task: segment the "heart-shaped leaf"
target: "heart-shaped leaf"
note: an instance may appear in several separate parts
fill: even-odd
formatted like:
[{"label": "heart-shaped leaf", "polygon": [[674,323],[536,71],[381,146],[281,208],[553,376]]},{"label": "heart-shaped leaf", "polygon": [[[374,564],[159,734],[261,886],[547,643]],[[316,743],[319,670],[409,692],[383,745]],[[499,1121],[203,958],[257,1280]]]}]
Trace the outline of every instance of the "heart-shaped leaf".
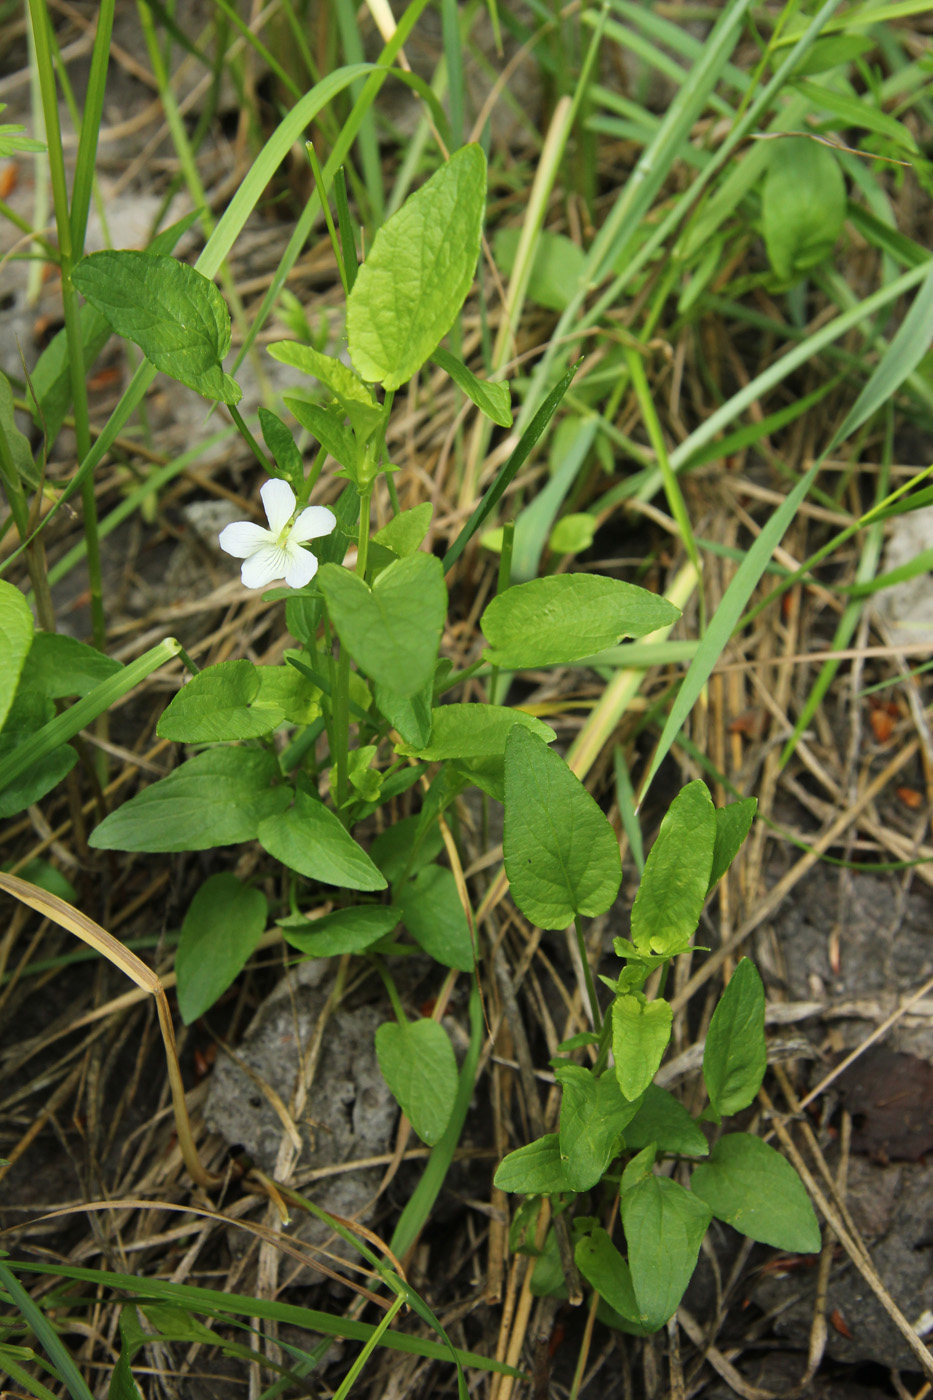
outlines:
[{"label": "heart-shaped leaf", "polygon": [[376,1031],[376,1051],[382,1073],[393,1095],[423,1141],[432,1146],[440,1139],[450,1119],[457,1092],[457,1068],[452,1046],[440,1023],[430,1019],[422,1019],[416,1022],[387,1022]]}]

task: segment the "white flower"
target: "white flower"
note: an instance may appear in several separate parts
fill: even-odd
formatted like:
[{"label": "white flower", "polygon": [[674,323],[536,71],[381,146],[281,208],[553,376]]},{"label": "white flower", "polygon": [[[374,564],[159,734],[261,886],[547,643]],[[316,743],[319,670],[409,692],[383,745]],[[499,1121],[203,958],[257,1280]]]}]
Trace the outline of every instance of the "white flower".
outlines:
[{"label": "white flower", "polygon": [[318,562],[314,555],[300,546],[307,541],[329,534],[336,527],[336,518],[330,509],[319,506],[308,507],[295,516],[296,496],[288,483],[280,479],[272,479],[265,482],[260,492],[269,526],[268,530],[252,522],[236,522],[226,526],[219,536],[220,547],[229,554],[244,561],[241,571],[242,584],[257,590],[282,577],[291,588],[301,588],[308,584],[317,571]]}]

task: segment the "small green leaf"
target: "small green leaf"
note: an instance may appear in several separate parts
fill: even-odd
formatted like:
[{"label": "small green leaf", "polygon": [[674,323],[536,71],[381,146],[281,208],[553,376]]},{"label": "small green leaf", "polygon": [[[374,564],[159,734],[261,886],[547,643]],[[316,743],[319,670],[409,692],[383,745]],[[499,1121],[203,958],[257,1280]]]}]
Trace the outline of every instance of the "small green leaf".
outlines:
[{"label": "small green leaf", "polygon": [[484,611],[480,624],[489,644],[483,656],[492,664],[515,670],[576,661],[616,645],[624,637],[642,637],[674,622],[680,613],[670,602],[634,585],[595,574],[563,574],[543,577],[513,586],[497,596]]},{"label": "small green leaf", "polygon": [[269,475],[287,480],[297,493],[304,481],[303,459],[290,430],[276,414],[261,405],[258,410],[259,421],[264,441],[274,461],[269,467]]},{"label": "small green leaf", "polygon": [[379,576],[371,589],[357,575],[338,565],[322,565],[317,577],[337,633],[359,666],[376,682],[403,697],[413,696],[432,679],[447,606],[447,594],[440,561],[430,554],[416,553],[389,566]]},{"label": "small green leaf", "polygon": [[516,723],[507,736],[505,760],[505,822],[503,848],[506,871],[515,902],[528,919],[542,929],[563,929],[579,914],[593,917],[605,912],[616,898],[621,878],[619,846],[611,826],[593,798],[559,755],[550,750],[543,740]]},{"label": "small green leaf", "polygon": [[444,867],[430,865],[420,871],[415,880],[404,887],[398,898],[403,921],[416,942],[436,961],[447,967],[463,971],[472,971],[474,966],[474,952],[468,923],[458,894],[454,874]]},{"label": "small green leaf", "polygon": [[420,835],[421,817],[415,816],[403,818],[387,828],[375,840],[371,848],[371,857],[388,882],[395,884],[407,872],[413,874],[437,858],[443,848],[443,840],[437,824],[433,824]]},{"label": "small green leaf", "polygon": [[635,1332],[642,1333],[648,1330],[640,1322],[638,1305],[636,1301],[630,1268],[603,1228],[595,1227],[592,1232],[578,1240],[575,1249],[575,1261],[581,1274],[620,1317],[630,1324]]},{"label": "small green leaf", "polygon": [[[34,758],[0,791],[0,817],[5,818],[15,815],[39,800],[55,787],[75,766],[78,756],[76,751],[69,743],[62,741]],[[27,690],[20,684],[0,737],[0,763],[20,756],[25,745],[34,739],[54,717],[54,708],[51,702],[37,691]]]},{"label": "small green leaf", "polygon": [[700,1247],[711,1217],[711,1211],[706,1203],[671,1179],[652,1174],[622,1196],[621,1210],[633,1287],[640,1320],[647,1329],[656,1330],[666,1323],[678,1306],[695,1269]]},{"label": "small green leaf", "polygon": [[696,930],[709,887],[717,829],[715,811],[706,785],[697,779],[682,789],[663,818],[658,836],[647,859],[632,911],[632,941],[641,951],[672,955],[683,950]]},{"label": "small green leaf", "polygon": [[104,250],[83,258],[73,270],[73,280],[79,292],[102,314],[117,333],[135,343],[157,369],[209,398],[236,405],[243,396],[238,384],[222,371],[221,363],[231,346],[230,316],[221,293],[202,272],[171,257],[147,252]]},{"label": "small green leaf", "polygon": [[531,1195],[546,1195],[564,1192],[572,1189],[567,1181],[560,1151],[558,1133],[546,1135],[506,1156],[495,1173],[494,1185],[507,1192]]},{"label": "small green leaf", "polygon": [[845,182],[836,157],[825,145],[804,137],[790,137],[773,141],[762,200],[762,219],[765,243],[771,264],[778,277],[785,281],[794,280],[829,256],[844,225],[846,214],[846,193]]},{"label": "small green leaf", "polygon": [[728,869],[747,836],[755,817],[757,806],[757,798],[748,798],[716,810],[716,835],[708,893],[712,890]]},{"label": "small green leaf", "polygon": [[209,749],[192,757],[165,778],[154,783],[104,819],[92,833],[88,841],[93,848],[151,852],[171,852],[208,849],[253,840],[263,820],[286,808],[293,794],[286,785],[271,786],[280,776],[277,758],[272,754],[248,748]]},{"label": "small green leaf", "polygon": [[511,427],[513,422],[509,384],[502,382],[492,382],[480,379],[460,360],[439,346],[431,356],[432,361],[442,368],[483,414],[496,424],[505,428]]},{"label": "small green leaf", "polygon": [[752,1239],[793,1253],[815,1253],[821,1249],[820,1229],[807,1193],[796,1171],[781,1154],[758,1138],[744,1133],[726,1134],[713,1146],[709,1162],[695,1167],[691,1183],[693,1193],[707,1203],[715,1216]]},{"label": "small green leaf", "polygon": [[360,466],[361,455],[355,436],[344,424],[345,413],[341,405],[335,403],[324,405],[292,395],[286,395],[283,402],[293,414],[300,425],[308,430],[325,450],[355,479]]},{"label": "small green leaf", "polygon": [[20,675],[32,642],[34,629],[33,615],[23,595],[18,588],[4,580],[0,580],[0,673],[3,677],[3,684],[0,688],[0,728],[2,728],[12,705]]},{"label": "small green leaf", "polygon": [[712,1106],[718,1116],[733,1115],[748,1106],[758,1092],[767,1067],[767,1052],[764,1027],[765,995],[761,979],[753,963],[744,957],[736,968],[712,1016],[704,1048],[703,1073]]},{"label": "small green leaf", "polygon": [[416,753],[430,741],[431,735],[432,713],[431,707],[434,690],[434,679],[433,674],[425,683],[420,692],[410,697],[398,695],[386,686],[377,683],[374,688],[374,696],[376,707],[393,728],[398,732],[406,752]]},{"label": "small green leaf", "polygon": [[588,1190],[600,1180],[616,1152],[620,1135],[639,1109],[639,1099],[631,1103],[623,1097],[613,1071],[609,1070],[598,1079],[590,1070],[576,1065],[560,1065],[554,1074],[562,1089],[559,1142],[565,1176],[572,1189],[579,1192]]},{"label": "small green leaf", "polygon": [[629,1100],[635,1099],[645,1091],[657,1072],[670,1038],[672,1019],[671,1006],[661,998],[649,1002],[639,994],[618,997],[612,1006],[612,1039],[616,1073],[622,1094]]},{"label": "small green leaf", "polygon": [[462,147],[379,229],[347,300],[347,336],[351,361],[366,382],[382,382],[386,390],[398,389],[422,366],[451,327],[471,285],[479,253],[486,189],[486,158],[480,146],[473,144]]},{"label": "small green leaf", "polygon": [[239,659],[219,663],[195,675],[175,696],[158,721],[157,734],[161,738],[184,743],[211,743],[256,738],[271,732],[284,720],[284,712],[280,707],[259,701],[260,679],[256,666],[247,659]]},{"label": "small green leaf", "polygon": [[577,513],[564,516],[555,525],[550,536],[548,547],[552,553],[576,555],[585,551],[592,545],[595,534],[597,522],[593,516],[587,513]]},{"label": "small green leaf", "polygon": [[35,633],[21,676],[22,689],[32,689],[50,699],[85,696],[98,684],[121,671],[123,667],[121,663],[103,654],[95,648],[65,634],[39,631]]},{"label": "small green leaf", "polygon": [[319,381],[337,401],[356,432],[359,441],[364,442],[375,430],[381,421],[383,414],[371,391],[354,371],[335,358],[295,341],[281,341],[268,345],[268,353],[279,362],[296,368]]},{"label": "small green leaf", "polygon": [[[581,284],[585,273],[586,253],[567,236],[543,230],[538,234],[538,241],[528,283],[528,298],[539,305],[558,312],[565,310],[577,286]],[[499,229],[492,242],[496,262],[507,277],[511,276],[522,230],[516,227]]]},{"label": "small green leaf", "polygon": [[[31,374],[31,385],[38,407],[33,409],[33,416],[37,426],[43,430],[49,443],[56,440],[72,403],[71,368],[71,349],[66,328],[62,328],[52,339],[41,354]],[[109,322],[96,308],[88,303],[80,305],[78,320],[78,338],[82,348],[84,371],[86,377],[112,334]]]},{"label": "small green leaf", "polygon": [[400,916],[400,910],[391,905],[368,905],[336,910],[315,920],[294,916],[277,921],[286,941],[308,957],[332,957],[347,953],[359,954],[394,930]]},{"label": "small green leaf", "polygon": [[321,715],[321,691],[308,677],[295,667],[287,663],[279,666],[260,665],[255,668],[260,682],[258,692],[252,703],[253,711],[261,709],[271,713],[278,710],[287,722],[297,725],[309,725]]},{"label": "small green leaf", "polygon": [[22,484],[37,490],[39,484],[39,478],[29,441],[16,425],[12,391],[7,377],[0,372],[0,480],[4,461],[2,443],[4,438],[13,469]]},{"label": "small green leaf", "polygon": [[418,550],[423,542],[430,526],[433,513],[433,506],[431,502],[424,502],[418,506],[395,515],[379,530],[372,536],[371,543],[379,544],[390,550],[399,557],[406,557]]},{"label": "small green leaf", "polygon": [[208,878],[193,898],[183,921],[175,961],[179,1009],[185,1024],[189,1025],[213,1006],[240,973],[257,947],[265,928],[268,902],[261,890],[245,886],[231,874],[219,873]]},{"label": "small green leaf", "polygon": [[431,712],[431,740],[420,749],[407,744],[397,746],[397,752],[404,755],[416,755],[429,762],[465,757],[503,756],[507,739],[513,727],[519,725],[549,744],[557,735],[550,726],[520,710],[495,705],[474,703],[452,703],[437,707]]},{"label": "small green leaf", "polygon": [[440,1139],[450,1119],[457,1093],[457,1065],[450,1041],[441,1024],[428,1018],[412,1023],[387,1022],[376,1031],[376,1050],[380,1068],[388,1086],[419,1137],[431,1147]]},{"label": "small green leaf", "polygon": [[337,816],[321,802],[302,791],[297,791],[293,806],[260,822],[256,835],[264,849],[290,869],[308,878],[345,888],[370,891],[386,888],[386,881],[373,862],[343,826]]},{"label": "small green leaf", "polygon": [[680,1101],[667,1091],[652,1083],[647,1086],[639,1109],[625,1130],[625,1144],[627,1149],[637,1151],[654,1143],[658,1152],[690,1156],[708,1156],[709,1149],[706,1137]]}]

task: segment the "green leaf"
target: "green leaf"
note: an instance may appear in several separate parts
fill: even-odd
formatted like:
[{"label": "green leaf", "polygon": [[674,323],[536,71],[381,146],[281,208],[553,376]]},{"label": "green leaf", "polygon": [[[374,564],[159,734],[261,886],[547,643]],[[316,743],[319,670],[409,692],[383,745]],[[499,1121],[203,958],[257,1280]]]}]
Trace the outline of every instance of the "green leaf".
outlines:
[{"label": "green leaf", "polygon": [[192,899],[183,921],[175,961],[179,1010],[185,1024],[189,1025],[213,1006],[240,973],[255,950],[264,932],[267,913],[267,901],[261,890],[246,886],[230,873],[220,873],[209,877]]},{"label": "green leaf", "polygon": [[258,411],[259,421],[264,441],[273,459],[273,463],[269,465],[269,475],[287,480],[297,494],[304,482],[304,469],[302,456],[288,427],[275,413],[260,405]]},{"label": "green leaf", "polygon": [[158,721],[157,734],[161,738],[184,743],[209,743],[256,738],[271,732],[284,720],[282,708],[259,701],[260,679],[256,666],[248,660],[240,659],[218,663],[194,676],[175,696]]},{"label": "green leaf", "polygon": [[757,809],[757,798],[748,798],[715,810],[716,833],[708,894],[712,890],[728,869],[745,840],[753,822]]},{"label": "green leaf", "polygon": [[667,1091],[652,1083],[647,1086],[639,1109],[625,1130],[625,1144],[627,1149],[638,1151],[653,1143],[659,1152],[690,1156],[708,1156],[709,1148],[706,1137],[681,1102]]},{"label": "green leaf", "polygon": [[383,383],[386,390],[398,389],[422,366],[451,327],[471,285],[477,261],[485,206],[486,159],[479,145],[462,146],[378,231],[347,300],[347,335],[351,361],[364,380]]},{"label": "green leaf", "polygon": [[581,1274],[619,1316],[632,1325],[632,1329],[640,1334],[648,1330],[640,1323],[638,1305],[636,1301],[630,1268],[603,1228],[598,1227],[578,1240],[575,1249],[575,1261]]},{"label": "green leaf", "polygon": [[[565,310],[576,288],[583,283],[586,256],[583,250],[568,237],[541,229],[529,278],[527,296],[539,305],[558,312]],[[522,230],[517,228],[500,228],[493,239],[493,251],[496,262],[506,277],[511,276]]]},{"label": "green leaf", "polygon": [[151,852],[172,852],[209,849],[254,840],[264,820],[283,810],[292,799],[292,790],[286,785],[272,786],[281,777],[275,755],[248,748],[209,749],[192,757],[165,778],[154,783],[104,819],[92,833],[88,841],[93,848]]},{"label": "green leaf", "polygon": [[513,420],[509,385],[504,382],[492,382],[479,379],[462,361],[439,346],[430,357],[435,364],[442,368],[482,413],[496,424],[505,428],[511,427]]},{"label": "green leaf", "polygon": [[[76,751],[69,743],[62,741],[32,760],[0,792],[0,818],[11,817],[38,801],[56,786],[75,766],[78,756]],[[0,764],[9,759],[15,759],[54,717],[54,708],[48,699],[35,691],[27,691],[20,685],[0,736]]]},{"label": "green leaf", "polygon": [[420,871],[415,880],[404,887],[398,898],[402,918],[413,938],[436,961],[447,967],[463,971],[472,971],[474,966],[474,952],[468,923],[458,894],[454,874],[444,867],[430,865]]},{"label": "green leaf", "polygon": [[169,256],[129,250],[103,250],[83,258],[73,270],[73,281],[79,292],[105,317],[114,331],[137,344],[154,367],[209,398],[236,405],[243,396],[237,383],[222,371],[221,363],[231,345],[230,316],[220,291],[200,271]]},{"label": "green leaf", "polygon": [[4,580],[0,580],[0,673],[3,677],[3,684],[0,688],[0,729],[5,722],[13,701],[20,675],[33,639],[34,625],[32,613],[23,595],[18,588]]},{"label": "green leaf", "polygon": [[520,710],[502,706],[474,703],[452,703],[432,709],[430,741],[420,748],[409,745],[398,745],[396,752],[405,755],[416,755],[427,761],[440,761],[452,758],[489,756],[500,756],[504,754],[508,737],[513,727],[519,725],[549,744],[557,735],[550,726]]},{"label": "green leaf", "polygon": [[279,711],[287,722],[297,725],[309,725],[321,715],[321,691],[308,677],[295,667],[287,663],[279,666],[260,665],[256,667],[259,683],[259,689],[252,705],[253,712],[263,709],[269,712]]},{"label": "green leaf", "polygon": [[617,644],[623,637],[642,637],[674,622],[680,612],[666,600],[632,584],[593,574],[564,574],[544,577],[514,586],[499,594],[487,607],[481,619],[482,630],[489,643],[483,657],[492,664],[514,670],[576,661]]},{"label": "green leaf", "polygon": [[581,1193],[596,1185],[618,1151],[620,1134],[639,1109],[639,1099],[631,1102],[623,1097],[613,1070],[609,1070],[598,1079],[590,1070],[576,1065],[559,1065],[555,1071],[555,1076],[562,1089],[559,1142],[564,1173],[571,1188]]},{"label": "green leaf", "polygon": [[[40,356],[31,374],[31,384],[39,409],[33,408],[33,416],[37,426],[42,428],[49,443],[57,438],[72,403],[71,370],[71,352],[67,332],[64,327],[52,339]],[[112,332],[109,322],[96,308],[88,303],[80,305],[78,321],[78,335],[82,350],[85,378],[89,374],[102,349],[110,339]]]},{"label": "green leaf", "polygon": [[292,395],[285,395],[284,402],[301,426],[307,429],[327,452],[355,479],[360,465],[361,455],[354,435],[344,424],[345,413],[342,407],[335,403],[324,406],[318,403]]},{"label": "green leaf", "polygon": [[420,816],[404,817],[387,828],[374,841],[369,854],[388,882],[395,884],[411,865],[409,873],[413,873],[434,860],[443,848],[443,840],[437,824],[433,824],[423,833],[423,839],[419,842]]},{"label": "green leaf", "polygon": [[832,87],[801,78],[793,83],[794,87],[817,107],[839,118],[845,126],[874,132],[914,155],[919,153],[917,142],[907,127],[885,112],[879,106],[874,106],[862,96],[856,96]]},{"label": "green leaf", "polygon": [[431,706],[434,690],[433,674],[419,692],[409,697],[398,695],[387,687],[377,683],[374,688],[375,703],[379,711],[401,737],[405,752],[417,753],[431,738],[432,711]]},{"label": "green leaf", "polygon": [[565,929],[578,914],[594,917],[606,911],[615,899],[621,879],[620,849],[607,818],[561,757],[549,749],[544,741],[516,723],[508,734],[505,759],[505,823],[503,847],[506,872],[515,902],[529,920],[542,929]]},{"label": "green leaf", "polygon": [[50,699],[87,695],[94,687],[124,669],[121,663],[103,654],[95,648],[65,634],[39,631],[35,634],[24,665],[20,683],[23,689],[32,689]]},{"label": "green leaf", "polygon": [[286,866],[307,878],[346,888],[368,891],[386,889],[386,881],[372,861],[342,825],[336,815],[321,802],[302,791],[297,791],[293,806],[286,811],[281,810],[260,823],[256,834],[263,848]]},{"label": "green leaf", "polygon": [[296,341],[282,341],[271,344],[266,348],[273,359],[296,368],[320,381],[338,403],[356,432],[359,441],[364,442],[376,429],[383,417],[383,412],[369,388],[354,371],[337,359]]},{"label": "green leaf", "polygon": [[413,1022],[388,1022],[378,1028],[375,1039],[379,1065],[388,1086],[419,1137],[431,1147],[440,1139],[450,1118],[457,1092],[457,1070],[454,1052],[447,1034],[439,1023],[429,1018]]},{"label": "green leaf", "polygon": [[371,543],[379,544],[389,549],[398,557],[406,557],[414,553],[422,544],[429,529],[433,513],[433,504],[427,501],[411,509],[401,512],[390,519],[387,524],[372,536]]},{"label": "green leaf", "polygon": [[413,696],[432,679],[446,613],[447,595],[440,563],[433,555],[418,552],[389,566],[379,575],[371,589],[357,575],[338,565],[322,565],[317,577],[337,633],[357,664],[376,682],[403,697]]},{"label": "green leaf", "polygon": [[695,1167],[691,1183],[693,1192],[708,1204],[714,1216],[754,1240],[794,1253],[817,1253],[821,1247],[820,1229],[807,1193],[796,1171],[779,1152],[756,1137],[743,1133],[725,1134],[713,1147],[709,1162]]},{"label": "green leaf", "polygon": [[359,954],[393,931],[400,917],[400,910],[393,905],[370,905],[340,909],[314,920],[298,917],[277,920],[286,941],[308,957],[332,957],[347,953]]},{"label": "green leaf", "polygon": [[572,1190],[566,1177],[560,1151],[558,1133],[546,1135],[506,1156],[495,1173],[494,1185],[507,1192],[531,1195],[548,1195]]},{"label": "green leaf", "polygon": [[712,1016],[704,1048],[703,1074],[712,1107],[718,1116],[733,1115],[748,1106],[758,1092],[767,1067],[767,1052],[764,1027],[765,995],[761,979],[753,963],[744,957],[736,968]]},{"label": "green leaf", "polygon": [[[0,444],[4,438],[13,469],[22,483],[36,490],[39,485],[39,478],[29,441],[16,425],[12,391],[7,377],[0,372]],[[3,463],[3,453],[0,449],[0,470]]]},{"label": "green leaf", "polygon": [[575,513],[562,517],[553,528],[548,543],[548,547],[552,553],[575,555],[583,552],[592,545],[597,525],[596,519],[588,513]]},{"label": "green leaf", "polygon": [[632,911],[631,927],[633,943],[642,951],[671,955],[684,950],[696,929],[708,892],[718,824],[710,795],[703,781],[696,780],[684,787],[674,800],[662,821],[658,836],[648,856]]},{"label": "green leaf", "polygon": [[635,1099],[647,1089],[659,1067],[670,1038],[672,1022],[671,1006],[661,998],[648,1002],[641,994],[618,997],[612,1006],[612,1040],[616,1074],[622,1094],[629,1100]]},{"label": "green leaf", "polygon": [[621,1211],[639,1320],[650,1330],[658,1330],[673,1315],[694,1272],[700,1247],[711,1217],[711,1211],[706,1203],[671,1179],[651,1174],[622,1196]]},{"label": "green leaf", "polygon": [[836,156],[825,146],[804,136],[774,140],[762,200],[762,219],[765,243],[771,264],[778,277],[785,281],[793,280],[821,262],[830,254],[842,229],[846,215],[846,194],[845,183]]}]

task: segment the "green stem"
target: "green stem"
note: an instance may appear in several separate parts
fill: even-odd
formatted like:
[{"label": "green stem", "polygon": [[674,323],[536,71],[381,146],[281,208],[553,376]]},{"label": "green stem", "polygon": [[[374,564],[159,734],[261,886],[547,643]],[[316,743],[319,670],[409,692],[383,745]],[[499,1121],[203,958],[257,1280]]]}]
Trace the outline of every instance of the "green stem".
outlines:
[{"label": "green stem", "polygon": [[597,1032],[602,1032],[602,1019],[597,998],[595,986],[588,958],[582,923],[579,914],[576,914],[574,919],[579,951],[583,967],[585,981],[594,1027]]},{"label": "green stem", "polygon": [[336,767],[337,802],[338,814],[348,799],[349,708],[349,689],[350,655],[342,641],[337,661],[334,690],[332,698],[333,720],[333,751]]},{"label": "green stem", "polygon": [[370,954],[370,958],[383,981],[392,1006],[393,1012],[399,1024],[403,1026],[408,1025],[408,1019],[403,1009],[395,983],[382,958],[377,954]]},{"label": "green stem", "polygon": [[[89,417],[77,295],[72,279],[74,260],[67,188],[52,55],[50,26],[45,0],[28,0],[46,131],[49,170],[60,253],[63,310],[67,341],[78,461],[83,461],[90,451]],[[103,651],[106,644],[106,626],[103,607],[101,564],[93,474],[89,473],[81,484],[89,582],[93,641]]]},{"label": "green stem", "polygon": [[345,1400],[367,1361],[403,1305],[405,1300],[401,1294],[397,1294],[390,1306],[374,1329],[334,1396],[334,1400]]},{"label": "green stem", "polygon": [[[11,517],[21,541],[27,540],[29,535],[29,515],[28,508],[3,425],[0,423],[0,479],[9,502]],[[54,632],[56,628],[45,557],[43,538],[39,536],[27,547],[26,562],[35,598],[37,617],[42,630]]]},{"label": "green stem", "polygon": [[358,528],[358,552],[356,568],[356,572],[360,578],[365,579],[368,557],[372,487],[371,486],[360,495],[360,510]]},{"label": "green stem", "polygon": [[228,403],[227,408],[234,424],[249,447],[265,474],[269,475],[269,462],[236,406]]}]

